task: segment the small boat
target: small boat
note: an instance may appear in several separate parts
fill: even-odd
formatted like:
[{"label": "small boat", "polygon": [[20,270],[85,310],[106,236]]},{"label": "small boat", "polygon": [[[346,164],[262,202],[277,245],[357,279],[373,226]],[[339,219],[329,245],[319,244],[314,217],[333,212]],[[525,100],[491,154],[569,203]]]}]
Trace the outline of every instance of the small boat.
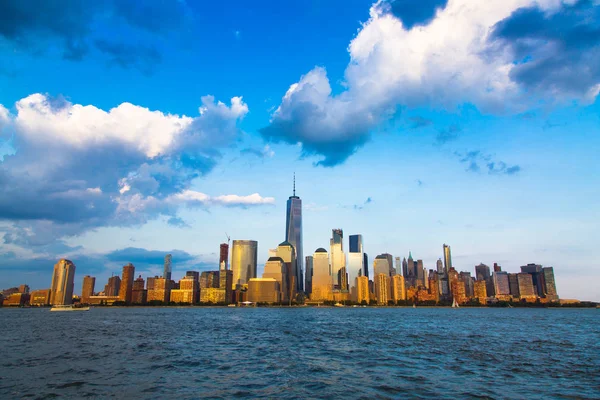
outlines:
[{"label": "small boat", "polygon": [[89,311],[90,307],[79,306],[69,305],[55,305],[49,310],[52,312],[74,311]]},{"label": "small boat", "polygon": [[333,305],[336,307],[344,307],[346,306],[338,302]]},{"label": "small boat", "polygon": [[455,297],[453,300],[452,307],[453,308],[459,308],[458,302],[457,304]]}]

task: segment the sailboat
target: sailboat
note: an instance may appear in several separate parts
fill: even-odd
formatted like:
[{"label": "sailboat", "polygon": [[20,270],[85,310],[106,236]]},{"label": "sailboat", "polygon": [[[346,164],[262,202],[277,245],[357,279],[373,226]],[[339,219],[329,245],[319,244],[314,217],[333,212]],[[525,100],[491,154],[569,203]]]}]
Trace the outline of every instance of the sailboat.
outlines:
[{"label": "sailboat", "polygon": [[453,298],[452,308],[459,308],[459,307],[458,303],[457,303],[455,298]]}]

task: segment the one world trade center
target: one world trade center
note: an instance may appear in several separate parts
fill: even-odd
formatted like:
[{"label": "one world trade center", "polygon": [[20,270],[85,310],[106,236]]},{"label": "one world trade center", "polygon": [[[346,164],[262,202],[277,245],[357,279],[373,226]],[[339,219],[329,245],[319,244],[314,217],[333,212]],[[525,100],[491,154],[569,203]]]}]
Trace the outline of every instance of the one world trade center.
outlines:
[{"label": "one world trade center", "polygon": [[287,202],[286,223],[286,241],[290,243],[294,248],[296,253],[296,266],[295,270],[296,282],[296,290],[299,292],[303,290],[303,283],[304,279],[303,274],[303,264],[304,260],[303,256],[302,225],[302,200],[296,195],[295,182],[295,175],[294,173],[293,195],[289,197]]}]

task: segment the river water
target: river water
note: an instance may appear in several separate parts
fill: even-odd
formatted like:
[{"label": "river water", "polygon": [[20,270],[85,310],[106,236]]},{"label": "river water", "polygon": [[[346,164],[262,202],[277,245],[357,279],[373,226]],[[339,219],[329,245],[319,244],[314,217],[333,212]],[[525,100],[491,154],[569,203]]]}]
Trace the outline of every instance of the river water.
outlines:
[{"label": "river water", "polygon": [[50,313],[48,309],[0,309],[2,336],[0,340],[0,398],[174,398],[365,398],[448,398],[520,398],[600,398],[600,309],[381,308],[197,308],[94,308],[88,312]]}]

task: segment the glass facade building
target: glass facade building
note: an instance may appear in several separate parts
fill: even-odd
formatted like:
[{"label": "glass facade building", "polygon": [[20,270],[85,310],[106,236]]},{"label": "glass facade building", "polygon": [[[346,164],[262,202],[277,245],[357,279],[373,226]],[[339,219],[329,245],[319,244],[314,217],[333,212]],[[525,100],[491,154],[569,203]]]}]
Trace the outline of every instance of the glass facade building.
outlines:
[{"label": "glass facade building", "polygon": [[365,274],[365,267],[369,268],[365,265],[365,255],[363,249],[363,242],[362,235],[359,234],[355,235],[349,235],[349,248],[348,261],[346,269],[347,269],[349,285],[352,286],[356,285],[355,279],[360,275],[369,276]]},{"label": "glass facade building", "polygon": [[234,240],[232,245],[231,268],[233,275],[232,289],[235,289],[236,285],[242,285],[247,284],[250,278],[257,278],[257,249],[258,245],[257,241],[249,240]]},{"label": "glass facade building", "polygon": [[294,192],[293,196],[290,196],[287,202],[286,221],[286,230],[285,241],[290,243],[295,248],[296,262],[297,265],[295,269],[296,273],[295,282],[296,280],[296,291],[303,291],[304,273],[304,268],[303,263],[304,259],[303,254],[302,218],[302,201],[299,197],[295,195],[295,179],[294,181]]}]

